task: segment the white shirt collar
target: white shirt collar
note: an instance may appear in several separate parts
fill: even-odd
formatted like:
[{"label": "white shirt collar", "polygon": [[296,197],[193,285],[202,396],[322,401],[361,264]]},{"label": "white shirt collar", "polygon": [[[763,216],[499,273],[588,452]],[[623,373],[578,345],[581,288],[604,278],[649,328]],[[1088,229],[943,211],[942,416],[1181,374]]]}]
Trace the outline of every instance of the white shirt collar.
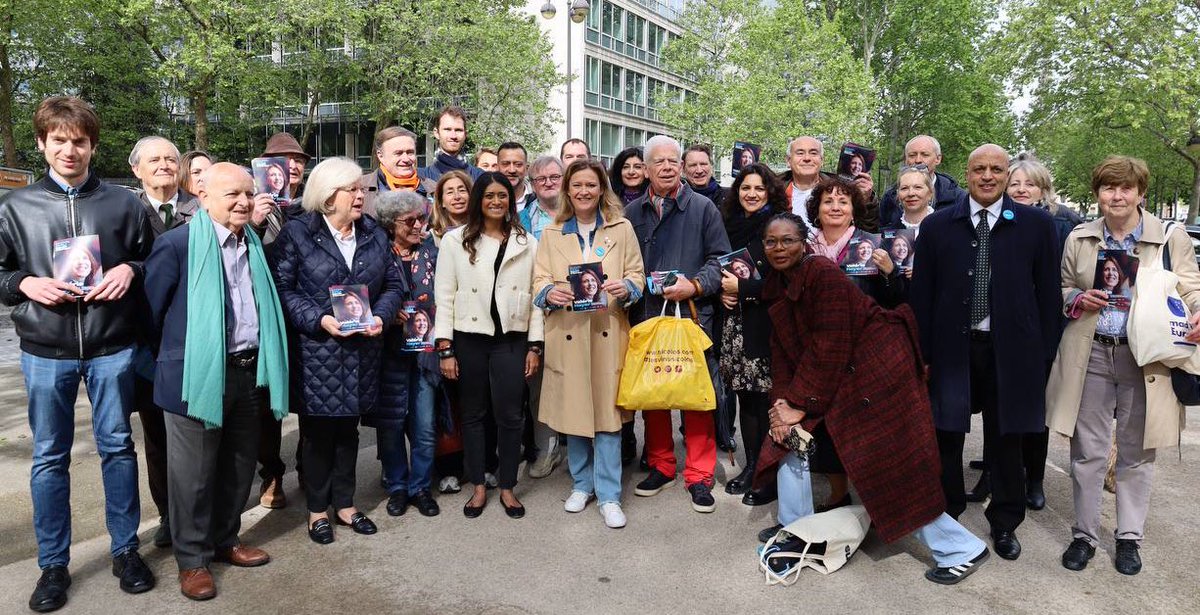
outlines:
[{"label": "white shirt collar", "polygon": [[[903,212],[901,217],[901,221],[902,225],[906,228],[918,228],[920,223],[910,223],[907,219],[907,212]],[[926,212],[926,216],[935,212],[934,208],[931,206],[927,206]]]},{"label": "white shirt collar", "polygon": [[352,224],[348,235],[343,236],[340,231],[333,227],[329,220],[328,216],[322,216],[322,217],[334,239],[341,242],[354,242],[356,230],[355,225]]},{"label": "white shirt collar", "polygon": [[998,220],[1002,210],[1003,204],[1003,196],[992,204],[985,207],[979,203],[971,196],[969,200],[972,224],[977,224],[980,209],[988,211],[988,223],[989,229]]},{"label": "white shirt collar", "polygon": [[153,197],[146,191],[145,194],[148,200],[155,210],[161,209],[164,204],[170,204],[173,209],[177,209],[179,192],[177,190],[170,199],[166,201],[159,201]]}]

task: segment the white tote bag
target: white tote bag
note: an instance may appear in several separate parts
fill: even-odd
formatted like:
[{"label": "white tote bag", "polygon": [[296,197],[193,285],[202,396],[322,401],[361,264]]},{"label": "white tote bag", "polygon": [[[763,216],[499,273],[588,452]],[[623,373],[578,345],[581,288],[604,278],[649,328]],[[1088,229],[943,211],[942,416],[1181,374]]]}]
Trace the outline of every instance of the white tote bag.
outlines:
[{"label": "white tote bag", "polygon": [[[759,550],[759,565],[764,574],[768,585],[793,585],[798,579],[800,570],[807,567],[824,574],[829,574],[843,567],[864,539],[870,525],[870,518],[862,505],[851,505],[800,518],[782,529]],[[792,538],[797,538],[804,542],[799,551],[789,550],[798,544]]]},{"label": "white tote bag", "polygon": [[[1143,260],[1137,273],[1134,296],[1127,322],[1127,331],[1130,349],[1138,365],[1143,367],[1156,361],[1173,366],[1186,361],[1195,353],[1196,345],[1184,339],[1188,332],[1190,311],[1177,292],[1178,278],[1174,272],[1164,269],[1157,258]],[[1165,242],[1162,249],[1167,249]]]}]

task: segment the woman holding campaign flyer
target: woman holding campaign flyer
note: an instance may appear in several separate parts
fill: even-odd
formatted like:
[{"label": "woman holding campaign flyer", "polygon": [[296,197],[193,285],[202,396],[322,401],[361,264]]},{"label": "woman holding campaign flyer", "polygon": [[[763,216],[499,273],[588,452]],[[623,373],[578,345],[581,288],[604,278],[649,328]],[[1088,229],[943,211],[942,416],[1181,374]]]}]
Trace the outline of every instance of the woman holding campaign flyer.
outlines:
[{"label": "woman holding campaign flyer", "polygon": [[782,184],[767,166],[753,163],[743,169],[733,183],[722,207],[723,220],[733,254],[745,255],[731,258],[722,275],[722,303],[725,309],[721,331],[718,364],[719,372],[729,390],[737,395],[739,406],[739,423],[746,462],[741,472],[726,483],[725,492],[742,496],[743,503],[749,505],[767,504],[775,499],[774,481],[759,490],[750,490],[760,448],[767,436],[770,381],[770,343],[771,329],[766,303],[762,300],[763,274],[767,269],[761,237],[767,222],[773,215],[790,209],[790,202]]},{"label": "woman holding campaign flyer", "polygon": [[[293,355],[291,406],[300,417],[309,538],[324,545],[335,539],[327,512],[332,505],[338,525],[347,525],[360,534],[375,534],[377,526],[354,506],[359,417],[374,411],[379,391],[379,370],[384,330],[392,326],[403,299],[400,272],[391,257],[386,233],[369,217],[362,216],[364,195],[359,183],[361,170],[353,160],[336,156],[318,164],[310,175],[302,203],[305,213],[284,223],[272,252],[275,281],[291,335],[289,346]],[[370,304],[371,324],[361,329],[344,330],[333,314],[331,286],[365,286],[364,301]]]},{"label": "woman holding campaign flyer", "polygon": [[1069,438],[1075,514],[1071,542],[1062,556],[1062,566],[1077,571],[1086,567],[1100,541],[1102,492],[1115,415],[1117,452],[1116,487],[1115,569],[1122,574],[1135,575],[1142,569],[1139,551],[1148,510],[1156,449],[1178,446],[1184,410],[1173,390],[1171,371],[1158,361],[1139,367],[1128,344],[1127,308],[1113,301],[1101,267],[1110,261],[1099,257],[1101,251],[1121,253],[1145,268],[1164,267],[1164,251],[1169,252],[1169,265],[1178,277],[1177,293],[1191,311],[1187,342],[1200,343],[1200,280],[1191,241],[1180,225],[1171,228],[1140,206],[1149,184],[1149,171],[1143,161],[1125,156],[1109,156],[1093,170],[1091,183],[1102,217],[1077,227],[1068,235],[1061,266],[1064,313],[1068,319],[1047,386],[1047,426]]},{"label": "woman holding campaign flyer", "polygon": [[437,314],[435,320],[435,347],[443,377],[466,382],[460,389],[465,460],[468,477],[475,489],[462,510],[467,518],[480,517],[486,505],[484,416],[491,410],[495,418],[499,448],[498,483],[501,503],[510,518],[523,518],[525,509],[513,492],[517,479],[523,424],[522,404],[526,380],[534,376],[540,367],[543,344],[543,314],[534,309],[530,297],[537,240],[521,226],[516,210],[513,187],[504,175],[488,171],[475,180],[469,200],[467,223],[442,237],[434,287]]},{"label": "woman holding campaign flyer", "polygon": [[403,306],[396,313],[395,325],[385,334],[379,398],[375,411],[363,416],[363,424],[376,429],[384,486],[388,493],[387,513],[392,516],[403,516],[411,502],[422,516],[435,516],[441,512],[431,490],[432,470],[436,441],[436,395],[442,379],[437,358],[425,341],[431,328],[430,313],[433,309],[434,281],[438,252],[432,238],[425,233],[427,224],[427,200],[414,191],[388,191],[377,195],[375,202],[379,224],[390,239],[391,255],[401,275]]},{"label": "woman holding campaign flyer", "polygon": [[[569,465],[574,485],[564,507],[568,513],[582,512],[590,500],[598,499],[600,512],[608,528],[624,527],[626,519],[621,507],[621,425],[632,420],[632,414],[616,408],[616,399],[628,338],[629,324],[625,309],[641,297],[645,282],[641,250],[632,226],[624,217],[620,202],[611,188],[602,164],[591,159],[573,162],[565,171],[558,215],[553,224],[544,228],[534,270],[535,305],[548,311],[546,318],[546,362],[538,417],[556,432],[567,435]],[[581,270],[580,278],[601,271],[600,295],[608,300],[599,309],[575,310],[579,297],[572,291],[571,269]],[[578,267],[586,263],[600,266]]]}]

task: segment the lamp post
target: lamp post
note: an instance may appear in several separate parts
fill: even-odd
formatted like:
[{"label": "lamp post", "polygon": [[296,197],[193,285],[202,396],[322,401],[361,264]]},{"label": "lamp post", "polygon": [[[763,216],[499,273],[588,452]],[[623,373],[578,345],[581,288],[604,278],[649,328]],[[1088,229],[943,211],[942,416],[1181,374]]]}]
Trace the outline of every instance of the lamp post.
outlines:
[{"label": "lamp post", "polygon": [[[569,4],[566,41],[567,41],[566,53],[567,57],[566,64],[566,70],[568,74],[568,81],[566,85],[566,136],[568,140],[573,138],[572,127],[573,82],[574,78],[572,66],[572,45],[573,33],[572,24],[578,24],[584,22],[591,7],[588,0],[567,0]],[[557,11],[552,0],[546,0],[540,10],[542,17],[548,20],[555,18]]]}]

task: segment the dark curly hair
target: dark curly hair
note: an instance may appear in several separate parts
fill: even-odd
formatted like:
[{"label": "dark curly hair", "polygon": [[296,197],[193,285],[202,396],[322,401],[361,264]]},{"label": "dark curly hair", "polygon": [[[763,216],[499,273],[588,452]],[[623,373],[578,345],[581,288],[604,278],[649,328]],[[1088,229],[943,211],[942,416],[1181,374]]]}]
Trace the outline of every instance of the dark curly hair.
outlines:
[{"label": "dark curly hair", "polygon": [[477,243],[483,231],[484,219],[482,201],[485,190],[493,183],[497,183],[506,189],[508,196],[508,212],[501,226],[506,239],[514,229],[517,233],[518,241],[524,240],[526,232],[516,211],[514,190],[512,185],[505,176],[497,172],[486,172],[473,182],[469,198],[467,214],[468,220],[464,228],[462,241],[464,249],[468,252],[470,263],[475,265],[477,254]]},{"label": "dark curly hair", "polygon": [[790,205],[784,184],[770,168],[760,162],[744,167],[731,186],[721,204],[722,213],[726,221],[742,211],[738,194],[741,186],[747,176],[758,174],[767,190],[767,200],[766,207],[772,214],[790,210]]},{"label": "dark curly hair", "polygon": [[[625,189],[621,175],[621,171],[624,165],[629,158],[635,157],[644,162],[646,161],[642,148],[635,146],[626,149],[620,152],[614,159],[608,173],[613,191],[620,197]],[[638,189],[644,192],[649,186],[648,175]]]},{"label": "dark curly hair", "polygon": [[853,221],[856,227],[862,227],[867,217],[867,207],[866,198],[854,183],[837,176],[822,178],[810,195],[806,208],[809,219],[815,228],[820,229],[821,225],[818,212],[821,200],[826,194],[841,193],[849,197],[851,201]]}]

